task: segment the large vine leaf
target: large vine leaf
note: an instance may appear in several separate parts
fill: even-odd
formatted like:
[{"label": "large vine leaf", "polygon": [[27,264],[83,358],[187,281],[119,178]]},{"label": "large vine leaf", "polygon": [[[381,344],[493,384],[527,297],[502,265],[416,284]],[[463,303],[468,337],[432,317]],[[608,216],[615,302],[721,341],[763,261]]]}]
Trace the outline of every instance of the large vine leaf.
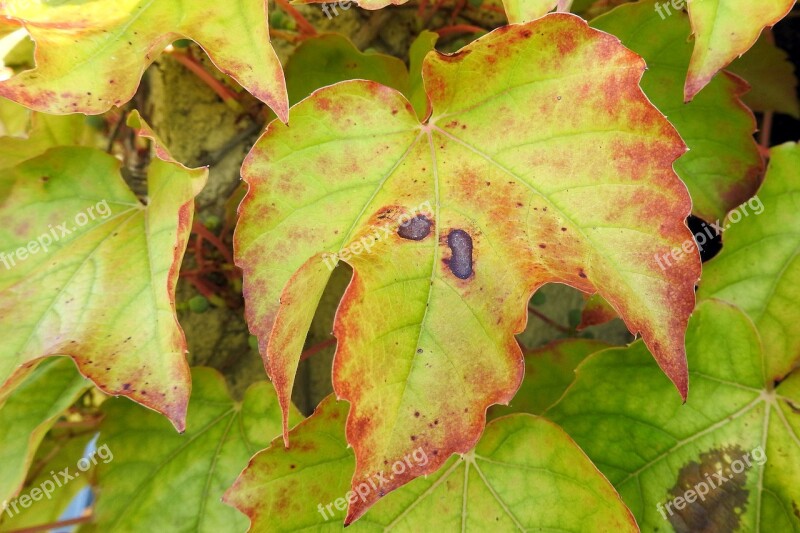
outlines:
[{"label": "large vine leaf", "polygon": [[[149,198],[144,206],[128,188],[119,173],[120,161],[102,151],[79,147],[56,147],[3,172],[0,178],[0,312],[0,336],[4,341],[0,349],[0,397],[4,397],[44,356],[71,355],[82,373],[109,394],[123,395],[164,414],[182,431],[191,383],[185,356],[186,343],[174,311],[175,286],[193,215],[193,200],[206,181],[207,169],[190,170],[171,160],[164,147],[157,144],[156,155],[148,170]],[[134,114],[129,122],[145,136],[153,136]]]},{"label": "large vine leaf", "polygon": [[[763,29],[774,25],[789,13],[796,0],[766,0],[755,2],[748,0],[688,0],[688,10],[695,37],[694,50],[692,55],[684,90],[685,100],[690,101],[710,82],[714,75],[748,50],[757,40]],[[671,16],[675,16],[674,10]]]},{"label": "large vine leaf", "polygon": [[692,102],[684,104],[681,77],[675,73],[685,71],[689,64],[692,46],[688,40],[691,30],[688,18],[682,10],[662,20],[654,8],[655,0],[648,0],[631,4],[625,4],[592,21],[592,26],[619,37],[626,46],[644,57],[649,67],[642,80],[642,88],[654,104],[668,117],[690,149],[675,162],[675,169],[689,189],[693,202],[693,213],[710,222],[724,218],[727,212],[751,197],[758,188],[763,172],[763,161],[752,135],[757,126],[752,113],[739,99],[747,90],[747,84],[727,73],[720,75]]},{"label": "large vine leaf", "polygon": [[698,295],[700,299],[715,298],[730,302],[742,308],[750,317],[759,329],[768,358],[766,365],[767,378],[780,379],[800,362],[800,335],[797,330],[800,319],[800,194],[800,145],[788,143],[772,149],[770,165],[762,188],[758,193],[758,198],[750,202],[755,209],[744,209],[745,217],[737,210],[726,219],[723,251],[705,265]]},{"label": "large vine leaf", "polygon": [[[669,384],[656,368],[641,341],[627,348],[603,351],[588,358],[577,371],[577,377],[560,402],[546,413],[572,436],[619,491],[644,531],[662,530],[668,522],[677,531],[800,531],[800,518],[797,511],[800,494],[800,374],[794,373],[776,387],[764,372],[772,353],[762,349],[756,328],[744,313],[729,304],[713,300],[700,303],[686,335],[692,392],[685,406],[672,395]],[[666,507],[676,496],[684,499],[689,489],[696,491],[689,501]],[[709,479],[721,486],[708,487]],[[700,499],[697,490],[706,494]],[[726,481],[715,477],[718,472]]]},{"label": "large vine leaf", "polygon": [[[244,163],[243,176],[249,185],[236,235],[237,262],[244,270],[248,322],[256,335],[282,405],[286,410],[305,334],[336,259],[346,260],[356,271],[338,311],[334,328],[338,343],[334,367],[335,393],[352,404],[347,433],[358,459],[354,483],[421,446],[433,458],[427,466],[413,468],[390,482],[387,492],[442,465],[453,452],[467,453],[482,432],[486,407],[510,401],[523,375],[522,355],[513,335],[525,327],[527,299],[544,282],[562,282],[586,292],[600,292],[652,348],[656,359],[685,397],[687,386],[683,341],[700,267],[697,251],[681,255],[671,269],[661,270],[655,257],[692,240],[684,221],[690,209],[689,196],[670,165],[686,149],[675,131],[637,87],[645,63],[612,36],[592,29],[576,16],[555,14],[530,23],[498,29],[451,56],[429,53],[422,69],[433,114],[421,125],[407,100],[397,92],[374,83],[353,81],[322,89],[293,108],[291,127],[273,121]],[[351,505],[348,521],[358,517],[380,496]]]},{"label": "large vine leaf", "polygon": [[66,409],[89,387],[89,383],[78,374],[72,361],[64,358],[48,360],[30,374],[24,381],[6,400],[0,409],[0,425],[3,429],[3,438],[0,442],[0,501],[5,501],[17,494],[23,483],[37,449],[45,435],[61,414]]},{"label": "large vine leaf", "polygon": [[[348,531],[473,531],[500,530],[637,531],[635,522],[612,488],[564,431],[544,419],[528,415],[514,415],[490,423],[476,448],[463,456],[450,458],[439,471],[424,479],[418,479],[382,500],[359,521],[348,527]],[[286,450],[279,441],[256,455],[223,499],[250,517],[252,532],[313,530],[318,531],[340,531],[345,509],[341,502],[348,497],[349,477],[355,465],[354,457],[345,440],[344,421],[347,414],[346,405],[329,395],[311,417],[292,430],[292,447]],[[379,489],[380,479],[368,479],[360,494],[372,489],[369,480]],[[408,457],[408,462],[423,462],[427,459],[420,452]],[[399,466],[392,465],[383,472],[383,478],[392,476]]]},{"label": "large vine leaf", "polygon": [[[106,417],[100,429],[98,445],[107,445],[114,459],[97,465],[98,499],[94,521],[99,531],[244,531],[247,521],[233,510],[219,502],[223,493],[235,480],[242,467],[255,452],[265,447],[281,431],[280,412],[272,387],[265,381],[250,386],[239,403],[229,396],[224,378],[211,368],[193,368],[192,373],[194,388],[189,408],[187,431],[178,435],[163,418],[128,402],[109,400],[103,407]],[[293,423],[299,421],[300,417],[293,409],[291,415]]]},{"label": "large vine leaf", "polygon": [[288,120],[288,103],[284,78],[279,61],[270,43],[267,22],[267,2],[263,0],[233,0],[222,2],[180,2],[149,0],[124,0],[37,2],[26,0],[6,0],[0,7],[0,14],[21,21],[36,43],[36,69],[24,72],[0,84],[0,94],[36,110],[57,114],[74,113],[98,114],[129,101],[135,92],[143,72],[169,43],[181,37],[192,39],[204,49],[218,68],[238,81],[243,87],[272,108],[281,120]]}]

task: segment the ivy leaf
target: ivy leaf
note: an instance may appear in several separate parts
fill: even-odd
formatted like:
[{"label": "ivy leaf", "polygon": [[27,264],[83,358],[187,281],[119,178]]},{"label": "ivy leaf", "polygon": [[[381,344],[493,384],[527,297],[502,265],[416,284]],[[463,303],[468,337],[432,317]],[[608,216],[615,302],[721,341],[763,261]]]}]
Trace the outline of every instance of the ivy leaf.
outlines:
[{"label": "ivy leaf", "polygon": [[[250,187],[241,207],[235,242],[237,262],[244,270],[247,316],[285,410],[289,407],[291,390],[305,335],[331,270],[340,258],[356,270],[338,310],[334,328],[338,343],[334,367],[334,390],[352,404],[347,433],[358,459],[354,483],[422,445],[432,462],[393,479],[386,491],[439,468],[453,452],[467,453],[481,435],[487,406],[510,401],[523,376],[522,355],[513,335],[524,328],[529,295],[546,282],[560,282],[590,293],[599,291],[624,318],[631,331],[640,332],[682,395],[688,392],[683,341],[700,267],[697,252],[683,254],[672,268],[662,270],[654,257],[692,239],[684,221],[690,209],[689,196],[670,165],[686,149],[675,131],[637,87],[645,63],[608,34],[591,29],[575,15],[554,14],[530,23],[498,29],[453,55],[428,54],[422,70],[433,114],[421,125],[408,101],[395,91],[370,82],[352,81],[324,88],[294,107],[291,127],[273,121],[245,161],[242,174]],[[377,494],[350,507],[349,521],[358,517],[378,498]]]},{"label": "ivy leaf", "polygon": [[21,21],[36,43],[36,69],[24,72],[0,84],[0,94],[36,110],[56,114],[74,113],[99,114],[130,100],[135,93],[143,72],[169,43],[180,38],[190,38],[200,45],[219,69],[234,78],[247,90],[272,108],[281,120],[288,120],[288,104],[283,74],[277,57],[270,43],[267,22],[267,1],[235,0],[217,3],[193,2],[185,3],[144,0],[37,2],[26,0],[7,0],[0,8],[0,14]]},{"label": "ivy leaf", "polygon": [[759,2],[748,0],[688,0],[688,9],[695,38],[695,42],[684,90],[685,101],[691,101],[711,80],[718,71],[724,68],[751,48],[765,27],[771,27],[787,15],[794,5],[796,0],[767,0]]},{"label": "ivy leaf", "polygon": [[588,327],[604,324],[618,317],[616,311],[601,296],[594,294],[588,298],[581,314],[581,321],[577,329],[582,330]]},{"label": "ivy leaf", "polygon": [[[194,211],[193,200],[206,181],[207,169],[190,170],[173,161],[159,143],[148,171],[149,199],[144,206],[120,177],[118,160],[102,151],[80,147],[56,147],[3,172],[0,182],[0,336],[5,340],[0,350],[0,398],[6,395],[44,356],[71,355],[83,375],[91,379],[107,394],[124,395],[169,417],[180,431],[183,427],[190,386],[189,370],[185,359],[186,343],[174,312],[174,290]],[[134,113],[128,123],[144,136],[154,137]]]},{"label": "ivy leaf", "polygon": [[422,68],[424,60],[428,53],[434,50],[439,37],[437,33],[427,30],[423,30],[412,43],[409,52],[409,78],[410,94],[409,99],[418,116],[422,118],[426,117],[431,113],[428,108],[429,100],[425,90],[424,83],[422,77]]},{"label": "ivy leaf", "polygon": [[[178,435],[163,418],[128,402],[109,400],[103,407],[106,417],[100,429],[97,445],[106,445],[113,455],[113,460],[97,465],[98,500],[95,515],[95,524],[100,531],[173,531],[177,530],[208,531],[244,531],[247,522],[235,512],[219,502],[224,490],[232,484],[242,467],[253,454],[267,445],[280,431],[280,412],[272,387],[265,381],[250,386],[241,402],[235,402],[229,395],[224,378],[211,368],[193,368],[193,389],[186,432]],[[293,410],[291,414],[293,423],[300,420],[299,415]]]},{"label": "ivy leaf", "polygon": [[726,72],[715,78],[695,100],[687,104],[683,102],[682,83],[674,73],[688,69],[692,47],[688,40],[691,30],[688,18],[682,10],[662,20],[654,8],[654,0],[647,1],[625,4],[592,21],[592,26],[619,37],[626,46],[644,57],[649,67],[642,80],[642,88],[651,100],[669,119],[681,135],[690,150],[675,162],[675,169],[689,189],[693,202],[693,212],[702,219],[712,222],[724,218],[726,213],[752,196],[758,188],[764,168],[763,161],[753,137],[756,125],[753,115],[740,99],[747,90],[747,84]]},{"label": "ivy leaf", "polygon": [[308,96],[316,89],[345,80],[360,79],[375,81],[403,92],[408,91],[408,70],[400,59],[380,53],[362,53],[347,37],[337,34],[326,34],[304,40],[291,55],[286,67],[286,77],[289,94],[289,101],[293,104]]},{"label": "ivy leaf", "polygon": [[522,23],[532,21],[545,15],[556,7],[560,0],[503,0],[503,6],[507,16],[509,23]]},{"label": "ivy leaf", "polygon": [[[610,531],[637,531],[635,523],[615,492],[581,451],[561,429],[544,419],[528,415],[513,415],[491,423],[475,449],[459,457],[451,457],[438,472],[424,479],[418,479],[382,500],[363,518],[348,528],[357,531],[422,530],[426,531],[507,530],[591,530],[601,524]],[[419,450],[399,463],[390,465],[377,478],[365,480],[358,493],[348,496],[348,478],[355,465],[354,457],[345,440],[344,422],[347,406],[330,395],[320,405],[314,414],[291,431],[293,447],[286,449],[277,441],[269,448],[256,455],[223,498],[250,518],[252,531],[341,530],[345,498],[357,499],[367,491],[380,490],[381,480],[415,462],[424,462],[429,459]]]},{"label": "ivy leaf", "polygon": [[747,105],[755,111],[774,111],[787,114],[800,119],[800,101],[798,103],[797,80],[793,66],[786,52],[762,36],[749,51],[730,65],[728,70],[744,78],[751,85],[751,89],[743,98]]},{"label": "ivy leaf", "polygon": [[769,357],[766,363],[767,378],[780,379],[800,363],[800,336],[796,333],[800,320],[800,309],[797,304],[800,299],[800,210],[800,145],[788,143],[772,149],[770,164],[763,186],[757,196],[744,205],[742,210],[731,211],[723,226],[723,251],[705,265],[698,295],[700,299],[716,298],[730,302],[742,308],[756,324]]},{"label": "ivy leaf", "polygon": [[3,429],[4,436],[0,443],[0,502],[4,502],[18,493],[22,486],[34,455],[42,440],[64,410],[74,403],[81,394],[89,387],[89,383],[78,374],[72,361],[64,358],[47,360],[32,372],[6,400],[0,409],[0,425]]},{"label": "ivy leaf", "polygon": [[494,419],[507,414],[518,413],[542,414],[549,407],[558,401],[561,396],[574,379],[574,371],[587,356],[611,346],[603,342],[584,339],[564,339],[525,354],[525,376],[519,389],[511,402],[508,406],[491,406],[488,418]]},{"label": "ivy leaf", "polygon": [[[591,356],[579,367],[575,381],[558,404],[545,414],[564,427],[616,487],[644,531],[660,530],[669,522],[676,531],[798,531],[800,523],[792,503],[800,501],[800,486],[796,483],[800,469],[800,374],[794,373],[777,387],[762,373],[770,358],[770,351],[763,351],[756,329],[744,313],[729,304],[712,300],[701,303],[691,320],[686,343],[693,392],[685,406],[677,400],[640,341],[627,348],[608,350]],[[685,499],[689,489],[696,491],[687,504],[673,501],[678,497]],[[701,500],[696,492],[706,492]]]}]

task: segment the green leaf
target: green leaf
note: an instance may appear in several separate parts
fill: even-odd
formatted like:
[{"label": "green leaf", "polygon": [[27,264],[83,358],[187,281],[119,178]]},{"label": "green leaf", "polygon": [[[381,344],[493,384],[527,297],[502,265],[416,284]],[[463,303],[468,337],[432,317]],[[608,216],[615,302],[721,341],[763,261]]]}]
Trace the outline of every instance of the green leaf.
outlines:
[{"label": "green leaf", "polygon": [[765,27],[771,27],[787,15],[794,5],[796,0],[763,0],[755,3],[750,0],[688,0],[688,9],[695,38],[694,48],[685,85],[685,100],[689,101],[709,83],[716,73],[752,47]]},{"label": "green leaf", "polygon": [[[149,198],[144,206],[128,188],[119,173],[120,161],[99,150],[76,147],[55,147],[0,174],[0,332],[4,342],[0,350],[1,399],[45,356],[71,355],[83,373],[109,394],[126,396],[167,416],[182,430],[191,380],[185,357],[186,343],[174,312],[174,290],[194,211],[194,198],[206,181],[207,169],[190,170],[173,161],[158,142],[148,172]],[[133,114],[130,124],[144,136],[154,136]]]},{"label": "green leaf", "polygon": [[77,371],[72,361],[63,357],[47,361],[31,372],[21,384],[6,400],[0,409],[0,426],[3,430],[3,438],[0,442],[0,503],[18,494],[24,482],[35,453],[45,435],[62,414],[90,385]]},{"label": "green leaf", "polygon": [[10,100],[0,97],[0,137],[10,136],[19,137],[23,136],[27,131],[28,125],[30,118],[30,110]]},{"label": "green leaf", "polygon": [[24,135],[11,137],[0,137],[0,169],[12,167],[44,153],[51,148],[62,146],[93,146],[96,142],[96,132],[87,126],[85,115],[77,114],[58,116],[32,112],[29,118],[30,126],[26,130]]},{"label": "green leaf", "polygon": [[700,299],[716,298],[730,302],[742,308],[756,324],[769,357],[766,363],[767,378],[780,380],[800,362],[800,337],[797,333],[800,318],[800,254],[800,145],[788,143],[772,149],[770,163],[764,183],[757,196],[730,214],[723,225],[723,251],[705,265],[698,295]]},{"label": "green leaf", "polygon": [[[246,520],[219,501],[224,490],[231,485],[250,457],[269,443],[281,431],[279,406],[270,385],[265,382],[256,383],[248,389],[241,402],[235,402],[228,393],[224,378],[213,369],[195,367],[192,371],[193,387],[186,432],[180,435],[161,417],[126,401],[110,400],[103,405],[106,417],[100,429],[98,445],[107,445],[114,459],[97,465],[98,498],[94,521],[99,531],[245,531]],[[294,409],[291,413],[293,423],[301,419]]]},{"label": "green leaf", "polygon": [[238,81],[243,87],[272,108],[281,120],[288,120],[288,105],[284,79],[279,61],[270,43],[267,22],[267,2],[259,0],[232,0],[218,3],[141,0],[32,2],[28,0],[7,0],[0,8],[0,14],[21,21],[36,43],[36,69],[24,72],[0,84],[0,94],[36,110],[57,114],[74,113],[99,114],[128,101],[135,93],[143,72],[171,42],[181,37],[192,39],[204,49],[218,68]]},{"label": "green leaf", "polygon": [[408,91],[408,72],[404,64],[400,59],[380,53],[364,53],[358,50],[348,38],[338,34],[325,34],[304,40],[291,55],[286,67],[286,77],[290,103],[294,104],[307,97],[315,90],[342,81],[354,79],[371,80],[404,92]]},{"label": "green leaf", "polygon": [[[677,531],[800,531],[800,519],[795,511],[800,497],[800,438],[800,374],[794,374],[777,387],[762,374],[771,354],[763,350],[753,323],[738,309],[720,301],[706,301],[698,306],[687,333],[687,351],[692,389],[685,406],[676,397],[640,341],[625,349],[607,350],[589,357],[578,369],[576,380],[560,401],[545,414],[561,425],[611,481],[634,514],[642,531],[662,530],[670,525]],[[677,497],[685,498],[688,490],[696,490],[689,503],[671,500]],[[706,492],[701,499],[696,491]],[[716,473],[729,480],[717,479]]]},{"label": "green leaf", "polygon": [[[676,132],[638,88],[645,63],[610,35],[591,29],[575,15],[553,14],[528,24],[504,27],[473,42],[455,55],[427,54],[422,71],[433,114],[423,125],[403,95],[372,82],[352,81],[325,88],[292,108],[292,126],[273,122],[248,156],[242,173],[249,186],[236,232],[236,263],[243,268],[248,319],[282,403],[287,408],[304,338],[335,262],[345,260],[356,271],[337,312],[334,331],[338,341],[333,385],[338,396],[352,403],[347,435],[358,456],[356,480],[422,445],[433,460],[394,479],[387,491],[437,469],[451,453],[469,451],[483,430],[487,406],[509,402],[521,381],[524,361],[513,335],[524,328],[528,299],[543,283],[558,282],[592,293],[599,291],[643,338],[682,394],[687,393],[683,340],[700,267],[697,252],[683,254],[671,269],[661,270],[655,257],[692,238],[684,221],[690,210],[689,194],[672,169],[672,162],[686,150]],[[361,515],[375,498],[350,506],[350,520]]]},{"label": "green leaf", "polygon": [[51,524],[58,521],[71,502],[80,491],[89,485],[92,469],[90,468],[85,475],[79,475],[65,484],[60,473],[67,467],[70,474],[83,473],[76,469],[77,463],[84,456],[87,446],[94,436],[94,432],[86,430],[73,435],[74,430],[64,429],[53,430],[46,435],[35,455],[28,478],[21,493],[30,495],[34,488],[49,492],[49,496],[30,503],[25,509],[17,499],[16,512],[14,506],[9,502],[10,511],[0,514],[0,531],[11,531]]},{"label": "green leaf", "polygon": [[[463,455],[449,458],[440,470],[424,479],[420,478],[384,498],[348,531],[462,531],[511,530],[637,531],[634,521],[609,484],[561,429],[544,419],[527,415],[513,415],[490,423],[476,448]],[[383,468],[379,475],[363,480],[356,478],[359,493],[348,493],[350,475],[354,468],[354,457],[345,440],[344,421],[347,411],[346,404],[330,396],[320,404],[315,413],[292,431],[292,448],[286,450],[278,440],[269,448],[257,454],[223,499],[250,517],[252,532],[313,530],[318,531],[341,531],[346,499],[358,500],[366,492],[383,492],[381,481],[413,463],[429,461],[421,447],[401,461]]]},{"label": "green leaf", "polygon": [[427,30],[423,30],[413,41],[409,51],[409,84],[410,88],[409,99],[419,119],[426,119],[430,112],[428,95],[427,97],[422,76],[422,71],[424,60],[428,53],[434,50],[439,37],[437,33]]},{"label": "green leaf", "polygon": [[682,11],[661,20],[654,7],[656,2],[647,0],[631,4],[625,4],[592,21],[592,26],[619,37],[625,46],[642,55],[647,62],[648,68],[642,79],[642,89],[679,132],[690,150],[675,162],[675,169],[689,189],[693,202],[693,212],[702,219],[712,222],[724,218],[726,213],[752,196],[758,188],[763,170],[763,161],[752,135],[756,127],[754,116],[742,103],[740,98],[747,90],[747,85],[737,78],[724,73],[713,80],[703,92],[689,104],[684,104],[682,79],[676,74],[688,69],[691,53],[691,44],[688,40],[691,30],[687,15]]},{"label": "green leaf", "polygon": [[749,51],[730,65],[727,69],[747,80],[752,88],[742,99],[754,110],[763,112],[774,111],[787,114],[800,119],[800,104],[798,100],[797,89],[798,83],[793,66],[786,52],[770,42],[766,37],[762,36]]},{"label": "green leaf", "polygon": [[580,339],[568,339],[554,342],[546,346],[525,354],[525,376],[519,389],[511,402],[508,406],[492,406],[488,414],[490,419],[513,413],[541,414],[558,400],[574,379],[576,368],[587,356],[610,346],[604,342]]}]

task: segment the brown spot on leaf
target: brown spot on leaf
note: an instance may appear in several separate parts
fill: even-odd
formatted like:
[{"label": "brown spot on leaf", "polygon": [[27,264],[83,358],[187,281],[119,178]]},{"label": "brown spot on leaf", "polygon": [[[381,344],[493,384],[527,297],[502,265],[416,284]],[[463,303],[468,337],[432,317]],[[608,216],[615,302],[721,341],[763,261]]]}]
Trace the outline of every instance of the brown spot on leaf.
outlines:
[{"label": "brown spot on leaf", "polygon": [[[745,489],[748,467],[745,461],[745,455],[755,465],[744,450],[737,446],[730,446],[725,448],[716,448],[700,454],[699,462],[691,461],[681,468],[676,485],[670,490],[670,494],[674,499],[664,504],[664,512],[677,533],[703,533],[738,531],[740,526],[740,517],[744,514],[748,499],[749,491]],[[689,503],[687,496],[695,501]],[[699,492],[706,492],[701,498]],[[689,496],[692,492],[695,496]]]}]

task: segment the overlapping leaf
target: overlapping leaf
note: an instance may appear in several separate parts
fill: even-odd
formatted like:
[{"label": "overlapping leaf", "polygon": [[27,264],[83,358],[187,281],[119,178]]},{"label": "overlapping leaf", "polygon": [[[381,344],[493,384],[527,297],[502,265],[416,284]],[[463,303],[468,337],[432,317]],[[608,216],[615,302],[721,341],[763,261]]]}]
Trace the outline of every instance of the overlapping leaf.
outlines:
[{"label": "overlapping leaf", "polygon": [[[144,206],[125,184],[119,173],[119,161],[100,150],[78,147],[56,147],[3,172],[0,181],[0,334],[4,341],[0,351],[0,397],[6,396],[46,355],[70,355],[83,373],[109,394],[125,395],[168,416],[179,429],[183,428],[190,383],[185,340],[174,313],[174,290],[193,215],[193,199],[206,181],[206,169],[190,170],[173,161],[160,144],[148,171],[149,199]],[[135,116],[130,124],[141,127]],[[145,128],[140,134],[152,136]]]},{"label": "overlapping leaf", "polygon": [[678,531],[799,531],[800,523],[797,511],[800,489],[800,374],[793,374],[776,387],[764,373],[772,354],[763,349],[754,325],[739,309],[713,299],[699,305],[686,334],[692,392],[685,406],[673,395],[668,382],[660,373],[640,341],[625,349],[607,350],[589,357],[579,368],[576,379],[559,403],[546,413],[569,433],[616,487],[644,530],[653,531],[671,527]]},{"label": "overlapping leaf", "polygon": [[244,88],[269,105],[282,120],[288,119],[288,103],[283,75],[279,61],[270,43],[267,24],[267,2],[263,0],[233,0],[215,3],[144,0],[120,0],[41,2],[26,0],[6,0],[0,7],[0,14],[22,21],[36,43],[36,69],[24,72],[0,84],[0,94],[36,110],[59,114],[80,112],[97,115],[130,100],[136,90],[143,71],[170,42],[182,37],[190,38],[202,46],[217,67],[237,80]]},{"label": "overlapping leaf", "polygon": [[[418,479],[382,500],[360,520],[347,529],[355,531],[514,531],[554,530],[589,531],[636,531],[635,522],[609,484],[561,429],[544,419],[527,415],[514,415],[490,423],[476,448],[463,456],[450,458],[438,472],[424,479]],[[292,431],[292,448],[286,450],[278,441],[254,457],[247,468],[225,496],[225,500],[250,517],[252,532],[315,530],[320,531],[341,531],[346,499],[358,499],[368,492],[384,490],[381,482],[412,463],[427,462],[429,458],[418,450],[399,463],[389,465],[379,477],[361,480],[356,492],[350,493],[348,479],[356,463],[344,437],[344,422],[348,408],[331,397],[324,400],[313,415]]]},{"label": "overlapping leaf", "polygon": [[[243,174],[249,186],[236,236],[237,261],[244,271],[249,325],[256,335],[282,403],[287,408],[304,336],[332,268],[341,258],[356,271],[338,311],[334,331],[339,342],[334,367],[334,390],[352,403],[347,432],[358,459],[354,483],[421,446],[432,460],[394,478],[387,491],[440,467],[451,453],[471,450],[482,431],[487,406],[510,401],[523,376],[522,356],[512,334],[524,329],[528,297],[545,282],[562,282],[586,292],[599,292],[623,315],[630,330],[640,332],[682,394],[687,390],[683,340],[700,266],[696,252],[684,254],[671,269],[661,270],[655,257],[692,238],[684,222],[691,205],[685,188],[672,171],[672,162],[686,150],[675,131],[637,87],[645,64],[610,35],[590,29],[576,16],[554,14],[527,24],[498,29],[451,56],[428,54],[422,71],[433,114],[421,125],[409,103],[398,92],[369,82],[349,82],[322,89],[293,108],[291,127],[273,122],[244,163]],[[349,521],[359,517],[378,495],[350,506]]]},{"label": "overlapping leaf", "polygon": [[745,53],[754,44],[765,27],[771,27],[783,18],[791,10],[796,0],[766,0],[755,2],[748,0],[688,0],[688,10],[695,38],[693,51],[684,90],[685,100],[690,101],[708,84],[717,72],[728,65],[735,59]]},{"label": "overlapping leaf", "polygon": [[800,104],[797,91],[798,81],[792,64],[786,52],[770,41],[763,35],[746,54],[732,63],[727,69],[747,80],[751,87],[750,91],[742,98],[748,106],[755,111],[773,111],[788,114],[800,119]]},{"label": "overlapping leaf", "polygon": [[62,412],[70,406],[88,387],[89,383],[78,374],[72,361],[63,359],[47,361],[32,372],[0,408],[0,425],[3,429],[3,438],[0,442],[0,502],[6,501],[21,488],[36,450],[47,432]]},{"label": "overlapping leaf", "polygon": [[765,367],[768,379],[780,379],[800,362],[800,335],[798,328],[800,321],[800,265],[800,146],[792,142],[772,149],[770,165],[763,186],[752,203],[755,208],[732,212],[724,224],[723,249],[721,253],[705,265],[702,280],[698,294],[699,298],[717,298],[736,304],[746,312],[758,327],[768,357]]},{"label": "overlapping leaf", "polygon": [[503,4],[509,23],[521,23],[530,21],[543,16],[555,8],[560,0],[503,0]]},{"label": "overlapping leaf", "polygon": [[[97,466],[98,499],[94,522],[100,531],[244,531],[247,521],[232,509],[220,503],[220,498],[253,454],[264,447],[280,433],[280,411],[272,387],[264,381],[249,387],[241,403],[231,400],[223,376],[208,368],[195,368],[192,372],[194,386],[190,406],[186,434],[177,434],[163,418],[128,402],[110,400],[104,406],[106,417],[101,427],[98,444],[107,446],[114,458]],[[298,421],[299,415],[292,411],[292,422]]]},{"label": "overlapping leaf", "polygon": [[724,217],[728,211],[745,201],[755,193],[763,173],[763,161],[752,135],[757,125],[752,113],[739,99],[747,90],[747,85],[734,76],[724,73],[719,76],[690,104],[684,104],[680,72],[688,67],[691,54],[691,43],[687,40],[691,32],[688,18],[682,10],[662,20],[654,8],[655,0],[647,0],[631,4],[625,4],[592,21],[592,26],[618,36],[626,46],[644,57],[649,68],[643,77],[642,88],[655,105],[663,112],[678,131],[690,150],[675,162],[675,169],[689,189],[693,202],[693,213],[707,221],[713,222]]},{"label": "overlapping leaf", "polygon": [[493,406],[489,413],[489,419],[512,413],[520,413],[541,414],[558,400],[574,379],[574,371],[587,356],[610,346],[603,342],[586,339],[564,339],[525,354],[525,376],[520,387],[509,406]]}]

